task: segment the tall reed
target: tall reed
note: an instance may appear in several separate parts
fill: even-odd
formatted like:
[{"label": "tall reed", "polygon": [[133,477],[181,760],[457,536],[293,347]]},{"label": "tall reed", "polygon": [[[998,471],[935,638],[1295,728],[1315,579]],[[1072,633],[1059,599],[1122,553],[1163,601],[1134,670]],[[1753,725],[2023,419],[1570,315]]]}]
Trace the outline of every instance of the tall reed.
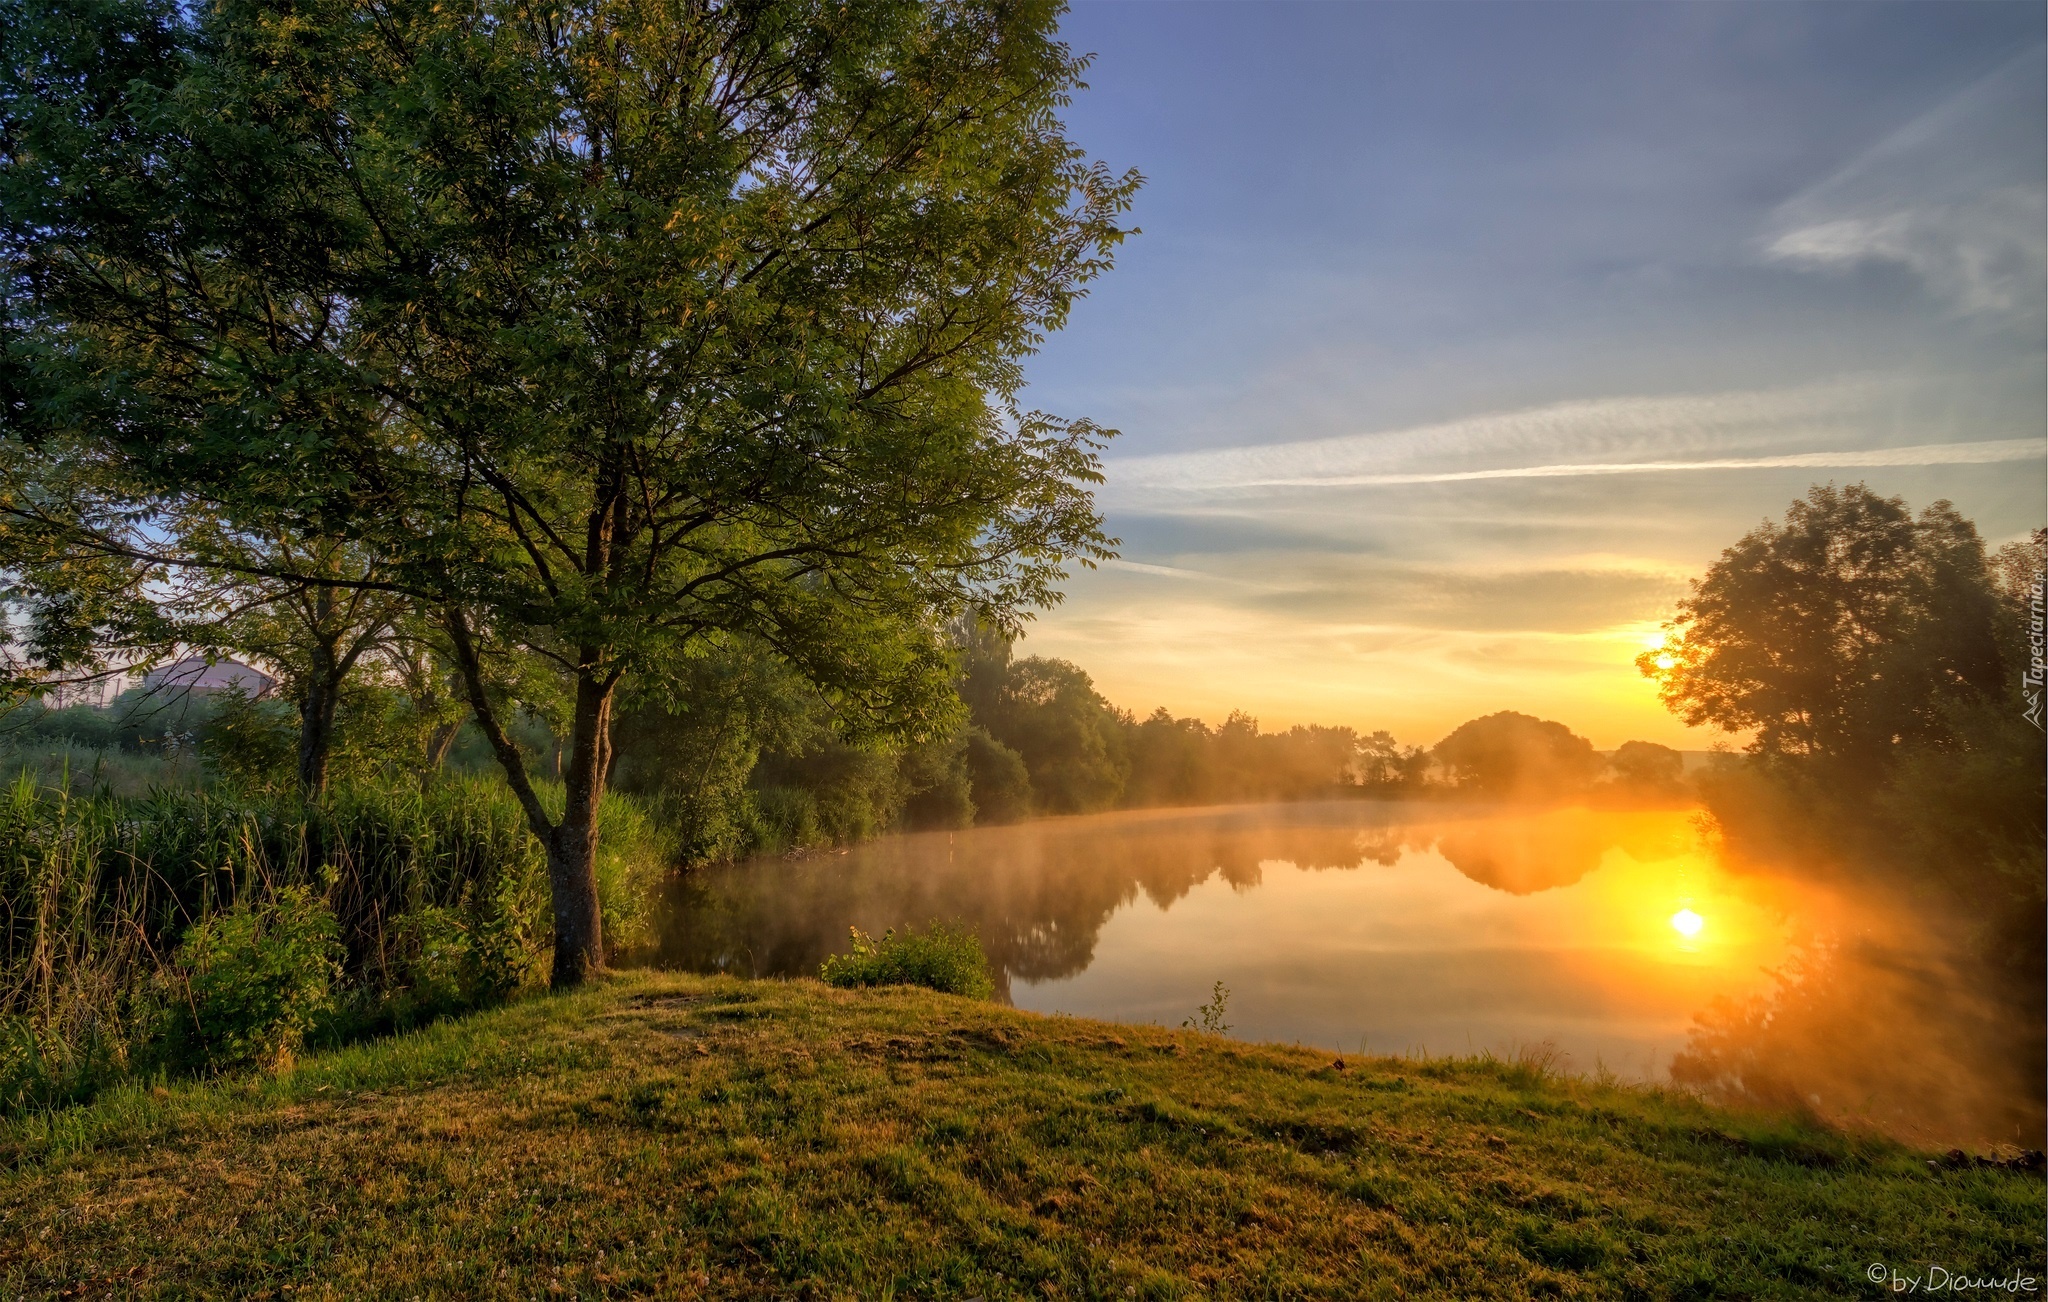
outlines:
[{"label": "tall reed", "polygon": [[[181,1000],[180,942],[193,928],[232,911],[271,909],[287,889],[308,889],[332,912],[342,955],[343,996],[321,1034],[332,1039],[409,1022],[500,997],[538,972],[549,935],[544,857],[503,784],[481,778],[341,788],[317,803],[267,790],[158,788],[141,797],[77,793],[69,780],[43,784],[25,772],[0,791],[0,1111],[61,1104],[90,1094],[108,1079],[152,1064],[151,1051]],[[628,945],[645,925],[644,894],[666,862],[666,848],[647,817],[622,799],[607,803],[602,871],[608,926]]]}]

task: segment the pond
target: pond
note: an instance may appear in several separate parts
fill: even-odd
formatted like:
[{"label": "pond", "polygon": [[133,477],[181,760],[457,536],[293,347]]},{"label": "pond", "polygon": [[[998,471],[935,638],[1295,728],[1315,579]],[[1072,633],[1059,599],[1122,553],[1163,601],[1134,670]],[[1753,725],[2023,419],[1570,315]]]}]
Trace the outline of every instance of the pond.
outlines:
[{"label": "pond", "polygon": [[659,912],[658,966],[755,976],[814,975],[826,955],[848,948],[848,932],[961,921],[982,937],[1003,998],[1026,1010],[1180,1027],[1223,985],[1222,1019],[1234,1037],[1315,1045],[1335,1053],[1535,1056],[1580,1073],[1689,1084],[1723,1096],[1850,1116],[1920,1142],[2040,1142],[2041,1110],[2034,1040],[1958,974],[1925,920],[1866,891],[1723,862],[1690,810],[1503,809],[1433,803],[1345,802],[1123,812],[888,837],[833,854],[751,861],[692,873],[674,883]]}]

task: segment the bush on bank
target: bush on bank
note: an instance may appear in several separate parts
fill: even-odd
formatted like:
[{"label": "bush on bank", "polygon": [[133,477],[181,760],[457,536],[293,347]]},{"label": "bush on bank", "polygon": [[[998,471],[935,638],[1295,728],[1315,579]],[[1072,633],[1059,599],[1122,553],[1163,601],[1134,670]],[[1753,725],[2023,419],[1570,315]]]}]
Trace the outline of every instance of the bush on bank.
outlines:
[{"label": "bush on bank", "polygon": [[878,942],[856,928],[850,929],[851,952],[828,957],[820,968],[820,977],[829,984],[843,988],[892,985],[920,986],[944,993],[986,1000],[996,989],[983,948],[974,933],[953,924],[938,923],[922,935],[907,927],[900,935],[891,928]]}]

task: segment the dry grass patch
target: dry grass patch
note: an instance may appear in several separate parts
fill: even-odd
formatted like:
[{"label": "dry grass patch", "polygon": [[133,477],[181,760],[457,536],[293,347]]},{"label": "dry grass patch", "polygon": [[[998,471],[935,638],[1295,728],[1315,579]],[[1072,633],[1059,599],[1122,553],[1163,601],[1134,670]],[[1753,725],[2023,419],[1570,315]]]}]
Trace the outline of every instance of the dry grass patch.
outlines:
[{"label": "dry grass patch", "polygon": [[1342,1070],[1312,1051],[1028,1014],[917,990],[836,991],[823,986],[639,974],[306,1061],[288,1077],[116,1092],[92,1106],[0,1129],[0,1293],[8,1296],[1081,1298],[1833,1296],[1863,1292],[1870,1263],[1936,1263],[1963,1273],[2040,1272],[2044,1202],[2040,1177],[1996,1170],[1939,1170],[1896,1146],[1715,1111],[1673,1095],[1559,1079],[1519,1064],[1349,1059]]}]

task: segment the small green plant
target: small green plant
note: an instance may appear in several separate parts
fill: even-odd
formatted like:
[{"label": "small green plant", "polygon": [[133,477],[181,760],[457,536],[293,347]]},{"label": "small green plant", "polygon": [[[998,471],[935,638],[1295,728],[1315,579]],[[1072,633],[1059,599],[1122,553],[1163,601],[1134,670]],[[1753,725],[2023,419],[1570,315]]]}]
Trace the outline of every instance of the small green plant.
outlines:
[{"label": "small green plant", "polygon": [[956,925],[940,923],[921,935],[907,927],[901,935],[891,928],[878,942],[856,928],[849,928],[852,952],[828,957],[820,968],[820,977],[829,984],[841,987],[892,985],[916,985],[971,998],[990,998],[995,988],[981,944],[972,932]]},{"label": "small green plant", "polygon": [[1184,1020],[1182,1024],[1184,1029],[1198,1029],[1211,1034],[1223,1034],[1231,1029],[1225,1017],[1230,991],[1222,981],[1218,980],[1213,987],[1210,1000],[1197,1008],[1195,1017]]},{"label": "small green plant", "polygon": [[250,1065],[273,1070],[288,1065],[317,1021],[333,1008],[341,951],[335,918],[324,900],[302,885],[285,888],[267,905],[240,904],[189,929],[178,951],[175,978],[168,993],[171,1056],[185,1065],[219,1070]]},{"label": "small green plant", "polygon": [[464,926],[468,944],[468,965],[464,979],[469,998],[480,1005],[500,1002],[521,986],[540,978],[543,953],[536,941],[546,922],[537,916],[541,902],[519,879],[507,877],[495,883],[483,883],[494,889],[479,889],[465,912]]}]

